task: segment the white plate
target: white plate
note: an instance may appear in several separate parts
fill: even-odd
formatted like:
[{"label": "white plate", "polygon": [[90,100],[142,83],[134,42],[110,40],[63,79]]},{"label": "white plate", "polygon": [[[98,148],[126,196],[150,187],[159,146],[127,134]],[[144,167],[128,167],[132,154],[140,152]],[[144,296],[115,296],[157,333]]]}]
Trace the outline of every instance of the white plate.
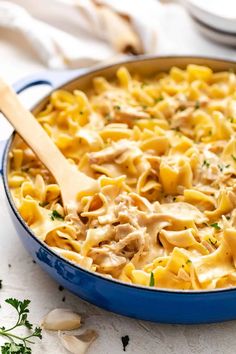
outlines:
[{"label": "white plate", "polygon": [[195,25],[201,34],[213,41],[226,45],[236,47],[236,34],[232,34],[227,32],[219,31],[206,25],[202,22],[192,16],[192,18],[194,22]]},{"label": "white plate", "polygon": [[211,27],[219,31],[231,33],[236,35],[236,0],[182,0],[181,2],[186,6],[188,10],[193,16],[206,25]]}]

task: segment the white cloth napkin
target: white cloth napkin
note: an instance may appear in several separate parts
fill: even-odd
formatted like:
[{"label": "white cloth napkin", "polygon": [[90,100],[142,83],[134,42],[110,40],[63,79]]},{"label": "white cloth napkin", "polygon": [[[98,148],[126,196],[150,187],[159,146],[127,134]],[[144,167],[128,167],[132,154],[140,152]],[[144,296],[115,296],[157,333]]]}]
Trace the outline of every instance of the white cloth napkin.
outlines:
[{"label": "white cloth napkin", "polygon": [[[116,59],[120,55],[119,51],[116,47],[112,46],[112,42],[106,27],[106,19],[103,14],[96,10],[97,7],[92,0],[52,0],[55,7],[59,6],[72,7],[77,17],[78,30],[75,36],[49,24],[33,17],[25,8],[14,3],[6,1],[0,1],[0,27],[8,28],[14,31],[21,32],[25,39],[34,49],[40,59],[47,67],[55,69],[76,68],[92,65],[101,61]],[[134,2],[111,0],[103,0],[103,4],[106,3],[114,12],[122,15],[128,17],[133,29],[138,35],[144,53],[156,53],[156,48],[157,38],[155,26],[143,15],[145,8],[150,10],[150,4],[153,4],[153,0],[145,0],[145,6],[134,6]],[[67,17],[68,27],[71,19]]]}]

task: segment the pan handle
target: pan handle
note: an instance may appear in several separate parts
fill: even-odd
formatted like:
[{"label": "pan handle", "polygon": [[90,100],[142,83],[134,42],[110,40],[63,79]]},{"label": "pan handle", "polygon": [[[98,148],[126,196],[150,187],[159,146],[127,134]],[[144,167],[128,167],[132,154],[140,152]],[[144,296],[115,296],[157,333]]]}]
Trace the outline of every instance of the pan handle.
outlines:
[{"label": "pan handle", "polygon": [[43,71],[33,75],[28,76],[22,79],[21,79],[14,84],[13,83],[13,87],[17,93],[20,93],[26,89],[38,85],[46,84],[51,86],[53,88],[59,87],[68,81],[86,72],[89,69],[78,69],[76,70],[54,71]]}]

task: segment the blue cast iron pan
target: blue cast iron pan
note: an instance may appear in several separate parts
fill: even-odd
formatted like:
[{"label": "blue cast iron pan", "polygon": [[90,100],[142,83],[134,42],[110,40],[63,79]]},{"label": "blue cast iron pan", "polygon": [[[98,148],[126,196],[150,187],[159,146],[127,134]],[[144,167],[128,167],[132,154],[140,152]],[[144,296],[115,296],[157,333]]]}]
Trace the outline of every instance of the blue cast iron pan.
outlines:
[{"label": "blue cast iron pan", "polygon": [[[17,233],[25,247],[39,265],[59,283],[79,297],[104,309],[127,316],[156,322],[169,323],[195,324],[200,323],[209,323],[236,319],[236,288],[224,289],[209,291],[181,291],[158,289],[128,284],[108,279],[101,275],[86,270],[64,259],[52,251],[48,246],[37,239],[22,218],[17,210],[10,193],[7,179],[8,159],[9,150],[14,139],[14,134],[6,141],[0,144],[0,157],[2,161],[1,171],[8,208]],[[19,93],[29,87],[41,84],[50,84],[54,90],[60,88],[71,90],[76,88],[85,89],[90,85],[93,77],[101,75],[112,78],[120,64],[124,65],[131,71],[145,74],[169,70],[172,66],[185,67],[188,63],[207,65],[216,71],[236,69],[236,63],[227,60],[199,57],[173,57],[145,57],[87,71],[45,72],[22,80],[15,85],[15,90]],[[35,114],[43,108],[48,100],[48,96],[39,101],[31,111]]]}]

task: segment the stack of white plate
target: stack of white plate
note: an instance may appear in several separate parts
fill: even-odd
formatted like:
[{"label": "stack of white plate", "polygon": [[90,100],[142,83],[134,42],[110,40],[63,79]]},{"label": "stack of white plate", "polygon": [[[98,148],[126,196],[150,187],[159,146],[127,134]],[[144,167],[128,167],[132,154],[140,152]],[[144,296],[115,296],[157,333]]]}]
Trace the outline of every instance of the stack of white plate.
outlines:
[{"label": "stack of white plate", "polygon": [[215,41],[220,42],[226,45],[235,46],[236,48],[236,0],[184,0],[180,1],[186,6],[196,25],[202,34]]}]

